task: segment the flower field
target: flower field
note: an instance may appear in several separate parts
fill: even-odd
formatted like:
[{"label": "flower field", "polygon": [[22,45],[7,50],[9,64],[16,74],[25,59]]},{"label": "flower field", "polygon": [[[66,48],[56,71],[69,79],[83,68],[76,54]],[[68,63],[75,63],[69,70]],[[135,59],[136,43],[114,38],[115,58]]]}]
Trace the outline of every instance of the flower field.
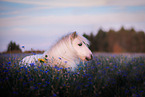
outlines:
[{"label": "flower field", "polygon": [[[47,63],[42,63],[44,62],[33,64],[32,63],[30,67],[24,66],[20,66],[19,63],[22,58],[29,54],[0,54],[0,97],[145,97],[145,54],[114,54],[100,53],[96,53],[98,54],[94,54],[94,59],[91,61],[85,63],[81,62],[78,66],[77,70],[73,72],[65,68],[54,66],[56,67],[47,66]],[[63,62],[63,59],[59,59],[62,60]]]}]

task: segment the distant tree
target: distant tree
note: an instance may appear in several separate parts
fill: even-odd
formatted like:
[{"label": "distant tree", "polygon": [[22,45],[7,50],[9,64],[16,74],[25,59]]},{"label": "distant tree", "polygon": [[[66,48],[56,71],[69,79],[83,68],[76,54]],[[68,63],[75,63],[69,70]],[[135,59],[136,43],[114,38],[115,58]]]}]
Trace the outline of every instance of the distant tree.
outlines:
[{"label": "distant tree", "polygon": [[119,43],[116,37],[117,37],[117,33],[112,29],[111,28],[107,34],[107,38],[108,46],[108,52],[114,52],[114,49],[115,51],[114,45],[118,44],[119,46]]},{"label": "distant tree", "polygon": [[10,43],[8,45],[7,52],[17,52],[15,53],[19,52],[23,52],[22,51],[19,46],[20,45],[18,45],[14,42],[10,41]]},{"label": "distant tree", "polygon": [[107,51],[108,46],[107,37],[107,33],[101,29],[98,31],[98,33],[95,38],[96,42],[98,46],[98,50],[101,51]]},{"label": "distant tree", "polygon": [[138,51],[141,52],[145,52],[145,33],[143,31],[139,31],[141,32],[138,32],[136,36],[137,36],[138,44]]}]

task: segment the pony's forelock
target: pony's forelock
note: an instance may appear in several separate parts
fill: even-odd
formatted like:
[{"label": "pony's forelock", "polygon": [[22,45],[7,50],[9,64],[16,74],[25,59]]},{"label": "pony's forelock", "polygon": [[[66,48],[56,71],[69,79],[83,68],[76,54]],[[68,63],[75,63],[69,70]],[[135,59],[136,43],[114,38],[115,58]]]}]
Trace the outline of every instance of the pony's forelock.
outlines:
[{"label": "pony's forelock", "polygon": [[85,38],[85,37],[78,35],[78,38],[82,41],[86,43],[84,44],[90,45],[90,41]]}]

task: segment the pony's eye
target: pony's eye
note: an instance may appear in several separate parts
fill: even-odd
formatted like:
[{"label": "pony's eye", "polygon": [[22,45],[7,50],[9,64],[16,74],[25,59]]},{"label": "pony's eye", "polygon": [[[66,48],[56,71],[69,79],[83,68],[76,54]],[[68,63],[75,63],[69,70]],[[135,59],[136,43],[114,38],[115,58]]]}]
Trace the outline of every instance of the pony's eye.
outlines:
[{"label": "pony's eye", "polygon": [[77,44],[80,46],[82,46],[82,43]]}]

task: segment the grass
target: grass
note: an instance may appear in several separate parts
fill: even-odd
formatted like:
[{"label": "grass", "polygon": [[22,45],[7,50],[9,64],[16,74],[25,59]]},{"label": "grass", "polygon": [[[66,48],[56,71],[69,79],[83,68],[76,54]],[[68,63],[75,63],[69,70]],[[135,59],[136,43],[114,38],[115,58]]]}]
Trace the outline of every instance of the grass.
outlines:
[{"label": "grass", "polygon": [[0,57],[0,96],[3,97],[145,97],[145,55],[132,55],[128,54],[124,55],[118,54],[120,55],[112,54],[99,54],[95,56],[93,60],[85,63],[82,63],[78,64],[78,69],[74,72],[67,70],[67,68],[60,68],[56,66],[55,67],[47,66],[46,67],[46,63],[36,64],[31,64],[31,67],[23,66],[18,65],[20,60],[23,56],[20,54],[15,54],[11,55],[7,54],[1,54]]}]

